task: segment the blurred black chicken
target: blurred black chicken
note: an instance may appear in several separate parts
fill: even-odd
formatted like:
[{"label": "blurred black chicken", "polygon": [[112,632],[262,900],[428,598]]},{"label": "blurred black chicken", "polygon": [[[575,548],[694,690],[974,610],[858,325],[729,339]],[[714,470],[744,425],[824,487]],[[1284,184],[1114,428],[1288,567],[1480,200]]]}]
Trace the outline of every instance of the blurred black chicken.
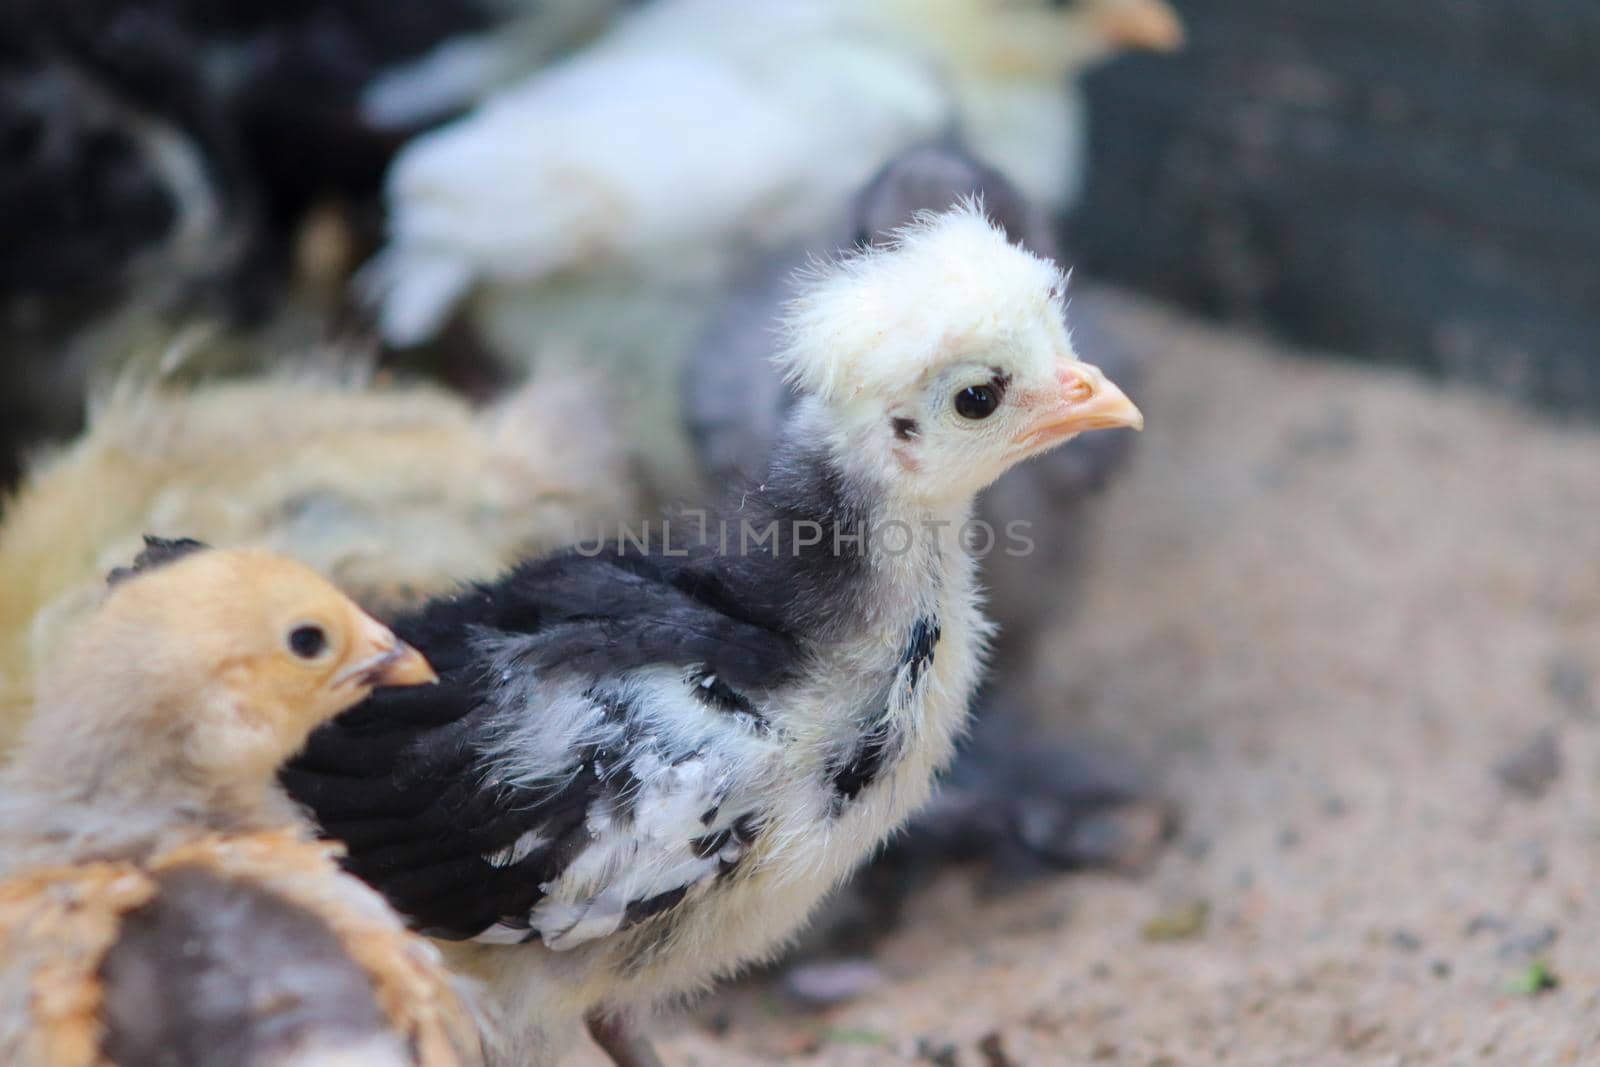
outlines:
[{"label": "blurred black chicken", "polygon": [[[378,128],[362,117],[360,95],[380,72],[419,56],[445,39],[486,26],[492,13],[472,0],[293,0],[219,5],[193,0],[11,0],[0,6],[0,268],[0,338],[8,357],[0,371],[0,487],[10,482],[20,442],[70,429],[80,416],[82,384],[90,365],[105,348],[118,358],[145,339],[158,339],[173,321],[201,318],[248,326],[272,310],[288,270],[297,225],[312,206],[330,201],[359,206],[372,200],[390,156],[414,129]],[[354,220],[376,230],[376,211]]]}]

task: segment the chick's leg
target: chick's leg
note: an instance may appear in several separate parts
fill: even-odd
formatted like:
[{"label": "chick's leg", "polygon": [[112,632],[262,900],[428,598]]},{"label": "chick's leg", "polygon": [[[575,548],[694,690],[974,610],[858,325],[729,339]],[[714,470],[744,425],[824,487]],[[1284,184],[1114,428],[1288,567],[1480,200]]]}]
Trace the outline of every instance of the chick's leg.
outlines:
[{"label": "chick's leg", "polygon": [[617,1067],[663,1067],[662,1061],[646,1038],[641,1035],[624,1019],[597,1011],[586,1016],[586,1026],[593,1040]]}]

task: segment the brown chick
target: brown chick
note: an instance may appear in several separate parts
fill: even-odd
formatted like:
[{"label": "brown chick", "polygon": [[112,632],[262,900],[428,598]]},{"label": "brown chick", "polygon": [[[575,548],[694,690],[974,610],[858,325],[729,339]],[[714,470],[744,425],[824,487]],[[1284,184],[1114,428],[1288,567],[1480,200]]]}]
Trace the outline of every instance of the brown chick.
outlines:
[{"label": "brown chick", "polygon": [[543,553],[632,513],[631,485],[602,394],[579,378],[531,381],[483,410],[432,387],[385,388],[339,380],[325,371],[318,376],[255,380],[186,388],[124,382],[95,406],[86,435],[65,450],[34,465],[0,522],[0,737],[2,755],[31,713],[37,667],[99,599],[101,574],[138,550],[141,535],[191,536],[220,547],[259,546],[303,561],[380,615],[468,580],[489,578],[525,555]]},{"label": "brown chick", "polygon": [[194,542],[153,542],[134,569],[116,573],[108,600],[72,638],[42,682],[39,705],[0,791],[0,1062],[41,1067],[360,1064],[436,1067],[482,1062],[477,1024],[433,947],[406,932],[378,895],[338,868],[336,847],[319,842],[277,784],[276,769],[323,723],[383,685],[413,685],[436,680],[426,660],[305,566],[258,550],[208,551]]}]

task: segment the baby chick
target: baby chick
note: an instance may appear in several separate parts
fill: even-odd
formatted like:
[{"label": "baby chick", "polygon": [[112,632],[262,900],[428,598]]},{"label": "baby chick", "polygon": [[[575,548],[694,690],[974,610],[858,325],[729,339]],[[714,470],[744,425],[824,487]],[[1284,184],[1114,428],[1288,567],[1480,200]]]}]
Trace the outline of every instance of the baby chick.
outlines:
[{"label": "baby chick", "polygon": [[615,523],[631,514],[632,500],[606,397],[582,379],[534,380],[480,412],[443,391],[425,388],[382,389],[322,374],[176,388],[126,380],[95,405],[87,435],[60,454],[35,465],[0,525],[0,740],[2,752],[31,712],[36,668],[99,599],[99,574],[136,551],[141,534],[188,535],[222,547],[259,546],[294,557],[326,575],[369,609],[389,610],[450,589],[458,581],[492,576],[526,554],[554,550],[602,523]]},{"label": "baby chick", "polygon": [[[1065,150],[1047,150],[1075,125],[1055,103],[1067,77],[1127,46],[1175,48],[1182,28],[1162,0],[1077,0],[1060,10],[1045,0],[784,0],[755,5],[736,0],[662,0],[626,14],[590,49],[492,97],[475,113],[415,140],[397,157],[389,176],[392,244],[375,268],[385,337],[401,346],[427,339],[459,298],[478,280],[514,284],[608,263],[650,268],[661,279],[716,268],[744,245],[772,246],[812,232],[895,151],[955,127],[980,138],[987,158],[1008,172],[1062,166],[1035,197],[1059,207],[1071,176]],[[1023,120],[1030,105],[1016,94],[1026,85],[1048,104],[1042,121]]]},{"label": "baby chick", "polygon": [[907,227],[893,243],[817,270],[792,310],[782,362],[802,393],[767,474],[698,539],[679,527],[666,545],[581,546],[432,604],[396,627],[441,669],[440,687],[378,696],[320,733],[284,779],[328,832],[348,843],[351,865],[429,934],[466,941],[458,960],[488,978],[531,1055],[550,1056],[568,1025],[583,1017],[620,1062],[627,1062],[629,1011],[692,991],[780,948],[818,902],[920,805],[963,729],[988,635],[963,531],[975,493],[1011,466],[1092,429],[1143,425],[1129,398],[1074,353],[1062,321],[1065,279],[1053,265],[1013,245],[974,208],[966,207]]},{"label": "baby chick", "polygon": [[[1038,638],[1070,613],[1085,551],[1081,533],[1098,491],[1127,461],[1132,435],[1096,433],[1007,472],[979,498],[976,514],[994,530],[1025,529],[1035,545],[1027,555],[990,552],[980,568],[998,634],[990,650],[990,673],[976,710],[981,717],[993,712],[1013,721],[988,725],[959,754],[936,803],[916,819],[885,856],[898,864],[985,852],[1003,861],[1013,852],[1054,865],[1124,864],[1150,854],[1149,826],[1162,824],[1126,770],[1029,732],[1029,725],[1045,717],[1029,713],[1023,685]],[[782,341],[771,327],[794,290],[794,270],[806,257],[799,250],[754,273],[714,318],[711,329],[686,355],[681,397],[682,413],[707,480],[721,485],[766,468],[787,413],[798,398],[771,359]],[[886,243],[920,211],[940,211],[974,195],[1014,242],[1040,253],[1056,251],[1055,237],[1047,216],[1004,176],[953,144],[937,143],[909,149],[883,169],[855,200],[837,242]],[[1144,364],[1140,354],[1095,317],[1096,304],[1079,292],[1071,309],[1074,343],[1093,353],[1104,371],[1122,385],[1138,385]],[[878,877],[860,888],[879,905],[886,903],[885,880]]]},{"label": "baby chick", "polygon": [[0,1053],[6,1063],[59,1067],[101,1064],[312,1064],[451,1065],[479,1062],[477,1030],[434,948],[404,931],[374,892],[337,868],[337,850],[317,842],[274,778],[278,765],[301,747],[312,729],[383,685],[416,685],[436,678],[425,660],[306,567],[260,551],[207,551],[194,542],[153,542],[134,568],[116,573],[108,601],[77,634],[41,687],[40,707],[0,788]]}]

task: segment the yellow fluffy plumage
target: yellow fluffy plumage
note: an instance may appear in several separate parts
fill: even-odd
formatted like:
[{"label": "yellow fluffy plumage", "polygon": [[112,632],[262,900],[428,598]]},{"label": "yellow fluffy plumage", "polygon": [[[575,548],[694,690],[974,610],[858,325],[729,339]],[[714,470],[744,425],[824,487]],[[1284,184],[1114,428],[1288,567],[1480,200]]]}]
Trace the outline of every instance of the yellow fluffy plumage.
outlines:
[{"label": "yellow fluffy plumage", "polygon": [[43,1067],[101,1067],[192,1036],[241,1048],[365,1054],[386,1067],[474,1067],[481,1062],[480,1023],[436,949],[408,931],[379,895],[338,867],[339,847],[320,843],[277,783],[277,770],[314,729],[384,686],[436,682],[427,661],[307,566],[258,549],[208,550],[191,542],[157,541],[116,574],[103,602],[63,645],[40,680],[37,712],[0,783],[0,1060]]},{"label": "yellow fluffy plumage", "polygon": [[223,880],[248,884],[316,915],[371,978],[375,999],[392,1028],[415,1050],[418,1067],[449,1067],[476,1057],[477,1024],[464,1007],[430,943],[406,934],[398,919],[366,894],[351,894],[344,879],[329,876],[342,850],[336,845],[306,841],[289,832],[268,832],[230,837],[211,836],[190,842],[140,862],[118,861],[42,869],[0,885],[0,940],[9,966],[27,969],[34,1012],[23,1040],[25,1062],[50,1067],[111,1067],[102,1052],[104,991],[99,971],[121,932],[123,920],[159,896],[162,876],[180,870],[202,870]]},{"label": "yellow fluffy plumage", "polygon": [[37,665],[58,645],[61,633],[98,601],[105,571],[135,554],[143,535],[196,538],[216,546],[263,546],[307,562],[370,608],[392,608],[449,588],[456,582],[490,576],[522,555],[549,550],[600,523],[613,522],[632,512],[631,479],[608,421],[606,397],[577,378],[531,382],[482,411],[433,387],[388,388],[337,380],[326,374],[178,388],[124,381],[97,405],[82,439],[33,467],[0,520],[0,744],[7,749],[30,711]]}]

